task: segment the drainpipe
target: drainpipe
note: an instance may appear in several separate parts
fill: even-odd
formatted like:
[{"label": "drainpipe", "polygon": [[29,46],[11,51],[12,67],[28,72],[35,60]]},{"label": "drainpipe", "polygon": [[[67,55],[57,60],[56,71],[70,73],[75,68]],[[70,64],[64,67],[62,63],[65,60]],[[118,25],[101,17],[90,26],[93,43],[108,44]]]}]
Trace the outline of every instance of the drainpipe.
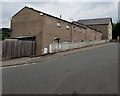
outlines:
[{"label": "drainpipe", "polygon": [[44,14],[42,13],[40,13],[41,19],[41,26],[40,33],[37,35],[40,35],[41,40],[39,41],[41,42],[40,47],[41,51],[40,49],[40,54],[44,53],[43,52],[43,46],[42,41],[43,35],[42,37],[43,33],[43,26],[44,18]]},{"label": "drainpipe", "polygon": [[72,24],[71,22],[70,33],[70,42],[72,42]]},{"label": "drainpipe", "polygon": [[12,24],[12,19],[11,17],[10,24],[10,29],[11,33],[10,31],[10,37],[12,37],[12,27],[13,29]]},{"label": "drainpipe", "polygon": [[96,39],[96,34],[97,36],[96,32],[98,31],[95,31],[95,41]]},{"label": "drainpipe", "polygon": [[94,40],[96,40],[96,33],[94,29]]},{"label": "drainpipe", "polygon": [[87,41],[87,27],[85,30],[85,41]]}]

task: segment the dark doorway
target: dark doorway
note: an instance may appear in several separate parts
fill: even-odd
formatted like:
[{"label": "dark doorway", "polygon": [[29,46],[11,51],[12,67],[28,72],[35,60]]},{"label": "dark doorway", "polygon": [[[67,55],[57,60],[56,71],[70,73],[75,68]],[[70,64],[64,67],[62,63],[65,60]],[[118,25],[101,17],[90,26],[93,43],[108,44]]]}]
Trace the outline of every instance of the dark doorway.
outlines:
[{"label": "dark doorway", "polygon": [[61,38],[58,37],[54,38],[54,42],[55,41],[58,43],[60,43],[60,39]]}]

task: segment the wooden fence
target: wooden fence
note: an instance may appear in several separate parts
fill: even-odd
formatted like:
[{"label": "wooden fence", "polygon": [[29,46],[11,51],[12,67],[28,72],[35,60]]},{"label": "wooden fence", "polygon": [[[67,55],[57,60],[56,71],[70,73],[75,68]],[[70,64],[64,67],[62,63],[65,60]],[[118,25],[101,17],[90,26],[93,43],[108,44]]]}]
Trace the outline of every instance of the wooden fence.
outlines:
[{"label": "wooden fence", "polygon": [[28,56],[35,55],[35,41],[2,41],[2,59],[4,60],[13,58],[22,57]]}]

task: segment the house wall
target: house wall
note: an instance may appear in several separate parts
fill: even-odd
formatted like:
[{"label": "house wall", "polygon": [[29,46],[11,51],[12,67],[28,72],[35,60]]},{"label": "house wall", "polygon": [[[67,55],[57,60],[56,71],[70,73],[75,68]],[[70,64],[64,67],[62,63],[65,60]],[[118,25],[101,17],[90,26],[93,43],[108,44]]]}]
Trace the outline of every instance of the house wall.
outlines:
[{"label": "house wall", "polygon": [[41,25],[42,27],[41,21],[42,19],[38,12],[33,11],[28,9],[29,8],[25,8],[15,16],[12,18],[11,23],[11,27],[12,31],[11,33],[11,37],[27,36],[36,36],[36,55],[40,54],[41,52],[41,43],[42,39],[41,35],[42,29]]},{"label": "house wall", "polygon": [[[70,41],[71,35],[70,37],[71,33],[71,24],[63,21],[61,20],[59,20],[55,18],[50,17],[45,15],[44,18],[43,22],[43,26],[41,27],[43,27],[43,31],[42,36],[43,37],[42,40],[42,52],[44,48],[48,48],[50,46],[48,45],[56,42],[57,42],[57,41],[53,39],[57,37],[60,38],[60,41],[58,42],[62,43],[66,41]],[[60,27],[56,25],[58,24],[56,23],[60,23],[62,25]],[[66,29],[66,26],[69,26],[69,29]]]},{"label": "house wall", "polygon": [[86,32],[85,34],[86,31],[87,30],[81,27],[77,27],[77,26],[73,29],[72,30],[72,41],[74,42],[81,41],[85,41],[86,37],[85,36]]},{"label": "house wall", "polygon": [[111,41],[112,37],[112,26],[111,21],[108,26],[108,37]]},{"label": "house wall", "polygon": [[102,33],[98,32],[96,32],[96,40],[102,40]]},{"label": "house wall", "polygon": [[28,36],[33,35],[34,36],[35,35],[41,31],[41,18],[37,12],[30,10],[26,8],[25,9],[18,13],[17,15],[12,18],[11,25],[12,28],[11,37],[18,36],[25,36],[30,35]]},{"label": "house wall", "polygon": [[98,30],[102,32],[102,39],[110,39],[108,36],[108,31],[112,36],[112,30],[111,25],[107,26],[109,25],[88,25],[90,26],[97,29]]},{"label": "house wall", "polygon": [[95,40],[95,35],[94,30],[93,30],[89,28],[87,28],[86,33],[86,41],[91,41]]}]

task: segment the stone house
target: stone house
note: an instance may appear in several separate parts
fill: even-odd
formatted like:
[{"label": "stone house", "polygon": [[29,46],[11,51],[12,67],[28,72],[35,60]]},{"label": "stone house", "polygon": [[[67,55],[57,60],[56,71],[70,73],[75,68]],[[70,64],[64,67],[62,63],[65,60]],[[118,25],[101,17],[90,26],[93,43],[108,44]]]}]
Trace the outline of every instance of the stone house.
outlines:
[{"label": "stone house", "polygon": [[98,18],[94,19],[88,19],[82,20],[78,20],[77,23],[81,24],[95,28],[100,31],[102,32],[102,39],[107,39],[111,40],[112,38],[112,18]]}]

